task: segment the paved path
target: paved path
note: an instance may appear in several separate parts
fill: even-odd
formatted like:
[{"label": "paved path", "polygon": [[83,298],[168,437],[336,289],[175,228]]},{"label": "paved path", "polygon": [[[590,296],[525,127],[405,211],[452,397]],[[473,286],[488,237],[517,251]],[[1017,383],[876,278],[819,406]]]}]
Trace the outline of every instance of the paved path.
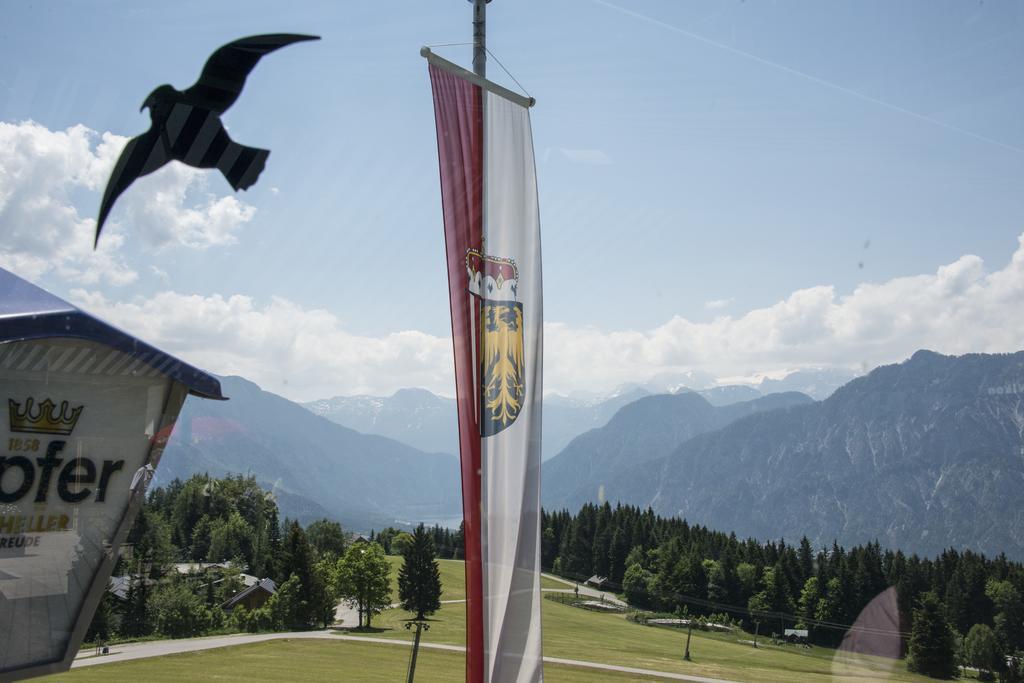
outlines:
[{"label": "paved path", "polygon": [[357,608],[349,606],[346,601],[340,601],[336,607],[334,617],[334,626],[343,626],[347,628],[356,628],[359,624],[359,617]]},{"label": "paved path", "polygon": [[331,638],[338,637],[327,631],[303,631],[305,632],[242,634],[197,638],[153,641],[115,645],[110,647],[110,655],[94,656],[92,649],[83,649],[73,663],[72,668],[161,656],[171,654],[204,650],[265,641],[282,638]]},{"label": "paved path", "polygon": [[[72,668],[105,664],[160,656],[178,653],[199,651],[278,639],[325,639],[372,643],[403,647],[411,647],[411,641],[371,637],[339,635],[328,631],[303,631],[297,632],[254,634],[244,634],[188,639],[153,641],[112,646],[110,655],[92,656],[92,650],[84,650],[72,664]],[[625,673],[664,679],[689,681],[699,683],[733,683],[725,680],[683,674],[554,657],[544,657],[545,663]],[[456,645],[421,642],[421,648],[458,652],[463,652],[465,647]]]},{"label": "paved path", "polygon": [[[354,628],[358,626],[358,610],[348,606],[345,601],[341,601],[336,607],[334,625],[349,628]],[[600,591],[583,584],[578,585],[580,595],[601,599],[621,607],[627,607],[628,605],[610,593]],[[564,589],[557,589],[547,588],[541,590],[544,592],[551,592],[574,593],[577,583],[549,574],[543,574],[543,576],[568,586]],[[441,600],[442,604],[464,603],[465,599],[459,600]],[[394,604],[389,607],[395,608],[400,605]]]}]

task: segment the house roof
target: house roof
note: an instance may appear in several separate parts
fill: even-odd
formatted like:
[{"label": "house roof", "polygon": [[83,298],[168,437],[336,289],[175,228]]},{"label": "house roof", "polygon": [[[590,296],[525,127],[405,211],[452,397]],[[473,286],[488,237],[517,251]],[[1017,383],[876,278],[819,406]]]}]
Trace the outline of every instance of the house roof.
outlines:
[{"label": "house roof", "polygon": [[141,580],[145,585],[150,586],[154,585],[157,581],[148,577],[142,578],[137,574],[131,575],[111,576],[108,583],[107,591],[119,600],[123,601],[127,600],[128,594],[133,581],[137,582]]},{"label": "house roof", "polygon": [[205,398],[224,400],[218,379],[170,355],[99,319],[0,267],[0,345],[13,342],[60,337],[79,339],[102,343],[123,353],[137,361],[131,367],[144,365],[186,386],[191,394]]},{"label": "house roof", "polygon": [[258,591],[262,591],[272,595],[276,592],[276,583],[268,578],[266,578],[244,589],[220,605],[222,609],[230,609],[250,595]]},{"label": "house roof", "polygon": [[107,590],[117,598],[123,601],[127,599],[127,595],[130,584],[131,577],[127,576],[112,576],[109,581],[108,589]]}]

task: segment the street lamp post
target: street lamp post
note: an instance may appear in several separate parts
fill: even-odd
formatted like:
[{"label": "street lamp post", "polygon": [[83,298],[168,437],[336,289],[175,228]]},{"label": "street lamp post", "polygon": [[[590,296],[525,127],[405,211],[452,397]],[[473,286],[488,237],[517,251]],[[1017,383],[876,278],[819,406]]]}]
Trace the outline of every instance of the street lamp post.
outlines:
[{"label": "street lamp post", "polygon": [[418,651],[421,635],[421,631],[429,630],[430,625],[422,620],[411,620],[405,623],[404,628],[411,631],[413,625],[416,625],[416,631],[407,682],[413,683]]}]

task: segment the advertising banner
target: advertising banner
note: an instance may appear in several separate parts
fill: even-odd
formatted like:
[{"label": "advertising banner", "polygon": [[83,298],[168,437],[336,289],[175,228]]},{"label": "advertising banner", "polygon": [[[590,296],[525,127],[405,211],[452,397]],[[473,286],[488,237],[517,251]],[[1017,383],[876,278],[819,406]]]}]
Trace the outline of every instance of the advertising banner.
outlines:
[{"label": "advertising banner", "polygon": [[467,595],[467,681],[538,681],[542,679],[540,600],[540,497],[543,322],[539,217],[529,106],[533,103],[425,51],[433,90],[438,143],[453,332],[465,526]]},{"label": "advertising banner", "polygon": [[[0,680],[10,680],[68,669],[106,587],[120,546],[128,532],[187,393],[195,390],[194,379],[210,379],[203,394],[220,398],[216,381],[145,345],[71,307],[0,270],[0,320],[0,644]],[[12,295],[30,294],[19,301],[36,314],[12,314]],[[62,314],[47,310],[41,303],[68,307]]]}]

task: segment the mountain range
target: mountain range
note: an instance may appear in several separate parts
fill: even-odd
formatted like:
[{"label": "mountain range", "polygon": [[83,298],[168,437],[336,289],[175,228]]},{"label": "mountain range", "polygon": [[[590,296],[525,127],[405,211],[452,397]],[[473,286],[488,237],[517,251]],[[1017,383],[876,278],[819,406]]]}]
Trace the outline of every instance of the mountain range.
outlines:
[{"label": "mountain range", "polygon": [[627,470],[647,461],[660,459],[672,453],[678,446],[694,436],[719,429],[743,417],[764,411],[814,403],[812,398],[797,392],[782,393],[717,407],[698,393],[686,391],[678,394],[665,394],[642,397],[620,409],[605,426],[591,430],[574,439],[558,456],[546,462],[542,472],[542,503],[549,509],[564,507],[574,511],[587,502],[603,502],[611,489],[610,476],[628,476]]},{"label": "mountain range", "polygon": [[[424,389],[401,389],[389,397],[359,395],[355,396],[341,396],[301,404],[315,414],[341,425],[365,433],[385,436],[429,452],[458,453],[458,426],[455,400],[438,396]],[[542,451],[545,458],[554,456],[578,434],[606,423],[619,408],[647,394],[643,389],[634,388],[594,400],[571,398],[555,395],[545,397],[543,405],[544,425]]]},{"label": "mountain range", "polygon": [[336,518],[352,529],[367,530],[404,520],[427,521],[462,517],[458,458],[448,454],[427,453],[386,437],[363,434],[318,417],[297,404],[262,389],[241,377],[223,377],[220,382],[229,401],[187,400],[157,471],[156,485],[204,471],[219,477],[228,474],[251,474],[276,496],[282,514],[306,522],[322,517]]},{"label": "mountain range", "polygon": [[[793,372],[781,379],[762,379],[759,384],[720,385],[712,375],[698,371],[659,374],[644,382],[624,384],[608,395],[577,394],[566,396],[551,394],[544,397],[543,416],[542,456],[545,461],[561,452],[573,438],[587,431],[604,425],[622,407],[645,396],[695,391],[717,407],[750,400],[772,393],[801,392],[818,399],[825,398],[854,375],[844,370],[820,369]],[[438,396],[424,389],[409,388],[400,390],[389,396],[339,396],[302,403],[308,410],[343,426],[365,433],[386,436],[427,452],[458,453],[458,437],[455,399]]]},{"label": "mountain range", "polygon": [[[604,499],[651,507],[657,512],[749,537],[796,539],[806,534],[818,546],[837,540],[846,545],[879,540],[883,545],[933,556],[949,546],[1024,559],[1024,354],[946,356],[921,350],[901,364],[881,367],[850,382],[822,402],[797,401],[771,410],[756,411],[716,429],[707,429],[709,410],[692,400],[677,405],[661,397],[640,411],[641,401],[622,411],[604,428],[581,436],[544,466],[544,499],[546,506],[576,509],[582,501]],[[673,447],[670,429],[661,426],[645,442],[640,435],[672,414],[678,426]],[[579,464],[591,457],[590,472]]]}]

